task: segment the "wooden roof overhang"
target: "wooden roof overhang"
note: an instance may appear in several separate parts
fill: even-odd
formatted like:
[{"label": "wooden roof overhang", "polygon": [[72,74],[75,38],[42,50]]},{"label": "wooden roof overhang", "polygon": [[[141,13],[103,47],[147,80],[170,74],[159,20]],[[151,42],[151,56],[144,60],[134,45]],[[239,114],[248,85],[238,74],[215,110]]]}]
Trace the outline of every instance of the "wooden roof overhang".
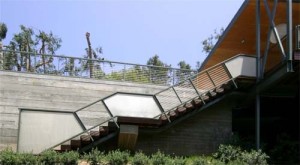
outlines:
[{"label": "wooden roof overhang", "polygon": [[[243,4],[224,32],[222,36],[216,44],[215,46],[203,63],[200,69],[203,70],[217,64],[238,54],[244,54],[256,56],[256,0],[246,0]],[[261,56],[263,56],[265,51],[266,46],[268,41],[267,37],[270,29],[270,20],[268,16],[267,11],[265,7],[264,0],[261,0],[260,4],[261,16]],[[282,55],[278,43],[276,44],[271,43],[266,64],[266,71],[271,69],[278,64],[282,59]],[[286,0],[278,0],[276,10],[274,21],[275,25],[287,23],[287,4]],[[300,24],[300,1],[298,0],[292,2],[292,28],[295,29],[295,26]],[[272,13],[272,11],[274,4],[274,0],[267,0],[267,3]],[[282,42],[284,49],[286,46],[286,39],[282,38]],[[293,31],[293,42],[295,41],[295,34]],[[293,47],[295,44],[293,43]]]}]

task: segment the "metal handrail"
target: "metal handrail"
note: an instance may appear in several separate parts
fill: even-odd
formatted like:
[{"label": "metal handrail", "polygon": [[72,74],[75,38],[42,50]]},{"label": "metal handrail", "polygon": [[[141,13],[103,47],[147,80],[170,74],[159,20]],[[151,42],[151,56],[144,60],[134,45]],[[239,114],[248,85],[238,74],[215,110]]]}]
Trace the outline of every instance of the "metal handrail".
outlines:
[{"label": "metal handrail", "polygon": [[[193,76],[175,85],[169,87],[153,95],[152,96],[157,99],[159,106],[163,108],[163,111],[158,115],[153,118],[156,118],[162,115],[167,115],[167,113],[179,106],[185,105],[187,103],[195,99],[195,98],[199,98],[203,101],[201,97],[202,96],[215,89],[230,81],[232,81],[236,88],[237,88],[236,84],[233,77],[230,74],[225,64],[227,62],[239,56],[251,57],[255,58],[255,57],[247,55],[237,55],[233,57],[213,66],[204,70]],[[168,109],[164,109],[159,101],[158,95],[172,88],[174,91],[177,97],[181,100],[179,95],[177,93],[175,87],[176,87],[182,84],[186,84],[184,83],[189,82],[193,88],[190,89],[195,90],[196,96],[190,98],[185,101],[180,101],[180,104],[177,104],[172,107]],[[218,67],[220,67],[218,66],[224,67],[224,71],[228,76],[229,77],[227,81],[226,81],[222,84],[217,85],[213,82],[213,87],[208,89],[204,92],[200,92],[196,89],[196,85],[193,83],[192,79],[193,79],[200,75],[204,73],[209,74],[209,70],[210,71]],[[119,127],[115,120],[114,119],[118,117],[119,116],[113,116],[108,108],[105,105],[105,107],[107,111],[111,116],[111,118],[99,124],[97,124],[88,129],[86,129],[80,133],[73,136],[57,144],[50,148],[52,149],[84,133],[86,133],[91,130],[107,122],[112,120],[114,121],[117,127]],[[116,92],[112,94],[100,99],[93,102],[74,111],[73,113],[75,114],[78,112],[99,102],[104,102],[104,100],[119,92]],[[81,118],[77,118],[78,122],[82,123]],[[211,77],[209,77],[210,81],[214,81]],[[173,122],[172,121],[168,118],[169,122]],[[126,93],[129,94],[131,93]]]},{"label": "metal handrail", "polygon": [[[254,58],[258,58],[256,56],[241,54],[237,54],[239,55],[236,55],[230,58],[225,60],[220,63],[214,65],[206,69],[205,69],[190,77],[189,77],[190,79],[194,78],[203,73],[213,69],[227,62],[231,61],[231,60],[240,56],[250,57]],[[186,79],[182,81],[181,81],[178,83],[162,90],[154,94],[156,95],[165,91],[173,87],[177,86],[177,85],[185,82],[186,81],[188,80]]]},{"label": "metal handrail", "polygon": [[[204,70],[203,70],[195,75],[187,79],[169,87],[154,94],[157,98],[159,102],[159,98],[157,96],[162,93],[171,90],[169,91],[174,91],[174,95],[178,97],[178,99],[180,102],[180,104],[177,104],[177,105],[167,109],[164,109],[164,112],[168,112],[176,108],[177,107],[185,104],[196,98],[199,98],[203,101],[201,97],[202,96],[215,89],[221,86],[221,85],[230,82],[231,80],[236,89],[237,87],[237,85],[232,76],[228,70],[227,66],[224,64],[240,56],[247,57],[256,58],[255,56],[240,54],[239,54],[217,64]],[[182,102],[176,91],[175,87],[180,86],[180,84],[184,84],[188,82],[193,87],[192,90],[194,89],[197,96],[190,98],[186,101]],[[193,82],[192,78],[193,79],[197,78],[197,77],[202,74],[206,74],[208,75],[208,79],[212,82],[213,87],[210,88],[203,92],[200,92],[195,88],[196,86]],[[217,85],[216,84],[211,76],[209,72],[217,68],[217,67],[221,67],[224,68],[224,72],[228,75],[228,79],[221,84]],[[154,117],[158,117],[160,115],[158,115]],[[162,104],[160,101],[159,104]]]},{"label": "metal handrail", "polygon": [[[82,65],[82,61],[86,62],[86,63],[90,62],[97,63],[97,66],[94,66],[93,78],[100,79],[119,81],[126,81],[138,83],[162,84],[169,85],[173,85],[179,81],[182,74],[186,77],[190,76],[196,73],[196,70],[182,69],[168,67],[149,65],[138,64],[104,60],[83,58],[79,57],[74,57],[62,55],[48,54],[41,54],[36,52],[16,51],[4,49],[6,50],[0,50],[0,51],[10,53],[27,54],[31,55],[35,59],[31,59],[35,64],[34,66],[30,66],[31,68],[35,68],[33,72],[44,74],[51,74],[65,76],[76,77],[80,77],[87,78],[89,74],[89,66],[85,66],[84,69],[78,70],[79,66]],[[37,65],[36,62],[42,59],[37,59],[42,57],[52,58],[55,57],[49,64],[55,65],[55,70],[50,71],[44,70],[41,67],[45,64],[38,63]],[[136,71],[137,77],[130,77],[130,72],[132,71]],[[14,64],[10,67],[16,68],[14,62],[8,60],[7,65]],[[4,66],[3,59],[2,60],[2,68],[1,65],[1,60],[0,63],[0,70],[3,70]],[[28,71],[21,66],[22,71],[31,72],[33,71]],[[115,78],[111,73],[117,74]],[[3,58],[8,54],[3,53]],[[135,70],[137,67],[142,68],[139,70]],[[129,73],[128,77],[125,75]],[[12,68],[7,70],[13,70]],[[73,60],[71,65],[71,61]],[[38,66],[38,68],[34,67]],[[83,75],[81,74],[86,73]],[[136,78],[137,80],[133,79]]]},{"label": "metal handrail", "polygon": [[[99,126],[112,120],[113,120],[119,116],[115,116],[113,117],[112,117],[92,127],[88,129],[86,129],[79,133],[63,141],[58,143],[58,144],[53,145],[53,146],[43,151],[45,151],[51,149],[55,149],[53,148],[60,146],[58,145],[62,145],[62,144],[67,142],[85,133],[86,133],[91,130]],[[119,127],[118,124],[117,127]]]}]

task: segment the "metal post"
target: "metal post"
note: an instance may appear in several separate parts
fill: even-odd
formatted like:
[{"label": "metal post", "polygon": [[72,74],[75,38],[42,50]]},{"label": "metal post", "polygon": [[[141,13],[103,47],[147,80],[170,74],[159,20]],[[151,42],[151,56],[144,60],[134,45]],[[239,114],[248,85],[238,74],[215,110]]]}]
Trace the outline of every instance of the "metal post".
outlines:
[{"label": "metal post", "polygon": [[123,74],[123,81],[125,81],[125,75],[126,69],[126,65],[124,63]]},{"label": "metal post", "polygon": [[211,77],[208,72],[207,70],[206,72],[207,74],[212,83],[215,88],[216,86],[216,85]]},{"label": "metal post", "polygon": [[[264,54],[262,62],[261,73],[262,73],[263,73],[264,73],[267,59],[268,57],[270,45],[270,37],[273,30],[273,28],[271,24],[270,23],[269,31],[267,37],[267,43]],[[277,0],[274,1],[274,2],[271,16],[268,17],[272,17],[268,19],[271,19],[273,22],[276,13],[277,1]],[[268,8],[269,8],[267,3],[265,2],[267,1],[264,1],[265,3],[266,10],[268,10]],[[262,74],[262,78],[265,76]]]},{"label": "metal post", "polygon": [[[261,67],[260,50],[260,15],[261,17],[260,10],[260,0],[257,0],[256,3],[256,45],[257,63],[256,73],[257,79],[257,84],[260,80],[261,76]],[[256,120],[256,149],[258,150],[260,147],[260,102],[259,89],[255,89],[257,90],[256,99],[256,116],[255,114]]]},{"label": "metal post", "polygon": [[174,87],[172,87],[173,90],[175,94],[180,102],[181,104],[182,102],[182,101],[179,96]]},{"label": "metal post", "polygon": [[292,48],[293,44],[292,37],[293,39],[292,34],[292,3],[291,1],[293,0],[287,0],[287,58],[286,56],[287,60],[287,72],[293,72],[292,57]]}]

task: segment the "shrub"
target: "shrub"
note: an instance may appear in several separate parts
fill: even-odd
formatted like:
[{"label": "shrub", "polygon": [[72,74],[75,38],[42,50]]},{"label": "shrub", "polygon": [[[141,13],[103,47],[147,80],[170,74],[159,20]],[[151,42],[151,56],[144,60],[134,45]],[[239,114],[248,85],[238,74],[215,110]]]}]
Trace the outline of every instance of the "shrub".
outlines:
[{"label": "shrub", "polygon": [[249,151],[251,152],[245,152],[247,151],[242,152],[241,155],[240,159],[244,162],[249,165],[267,165],[268,163],[267,164],[267,159],[270,157],[264,153],[260,150],[257,151],[253,150]]},{"label": "shrub", "polygon": [[72,151],[68,151],[70,152],[66,152],[61,155],[60,160],[61,160],[60,162],[64,164],[71,165],[76,165],[79,158],[79,156],[78,152]]},{"label": "shrub", "polygon": [[128,151],[124,151],[116,150],[114,151],[110,151],[107,156],[107,159],[109,160],[107,160],[109,164],[118,165],[122,165],[127,163],[129,159],[130,154],[129,153]]},{"label": "shrub", "polygon": [[87,153],[89,154],[84,154],[83,159],[87,160],[91,165],[95,165],[102,162],[100,161],[103,161],[105,156],[104,154],[105,153],[100,151],[97,149],[92,149],[91,152]]},{"label": "shrub", "polygon": [[224,163],[219,160],[215,159],[211,157],[205,156],[198,156],[194,158],[193,159],[191,163],[193,165],[223,165],[226,163]]},{"label": "shrub", "polygon": [[48,150],[43,152],[42,152],[39,157],[39,162],[42,164],[51,165],[55,165],[55,163],[59,162],[60,158],[59,154],[56,151],[52,150]]},{"label": "shrub", "polygon": [[14,165],[16,161],[16,154],[11,150],[13,149],[8,148],[2,151],[0,151],[0,164],[3,165]]},{"label": "shrub", "polygon": [[213,154],[213,157],[217,159],[218,159],[223,162],[228,163],[229,161],[236,160],[240,157],[241,153],[241,151],[240,147],[237,147],[229,145],[225,145],[221,144],[218,149],[216,153]]},{"label": "shrub", "polygon": [[149,157],[144,154],[141,152],[137,152],[132,158],[132,165],[142,165],[149,164]]},{"label": "shrub", "polygon": [[270,157],[264,153],[260,150],[259,151],[251,150],[250,152],[246,151],[242,151],[239,147],[228,145],[220,145],[216,153],[213,154],[213,157],[227,164],[238,164],[257,165],[266,165],[267,163],[267,159]]},{"label": "shrub", "polygon": [[35,156],[31,153],[19,153],[21,154],[16,154],[16,160],[15,164],[26,165],[30,165],[39,163],[38,162],[38,160],[36,156]]},{"label": "shrub", "polygon": [[154,154],[152,154],[151,159],[153,165],[159,165],[170,164],[170,159],[168,155],[166,155],[163,153],[159,151]]},{"label": "shrub", "polygon": [[172,165],[183,165],[187,164],[187,159],[186,159],[182,157],[174,157],[172,160]]},{"label": "shrub", "polygon": [[0,151],[0,165],[27,165],[36,164],[38,163],[37,158],[37,157],[30,153],[16,153],[9,148],[2,151]]}]

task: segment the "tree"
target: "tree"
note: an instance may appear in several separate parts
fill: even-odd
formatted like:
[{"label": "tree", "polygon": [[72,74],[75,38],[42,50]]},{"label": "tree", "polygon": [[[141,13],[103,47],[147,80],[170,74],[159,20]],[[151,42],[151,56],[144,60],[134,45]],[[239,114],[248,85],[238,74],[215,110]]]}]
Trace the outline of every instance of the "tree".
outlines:
[{"label": "tree", "polygon": [[[183,69],[182,70],[177,70],[176,73],[176,78],[174,79],[178,80],[176,82],[178,83],[186,79],[190,76],[190,72],[192,71],[188,71],[186,70],[191,70],[191,66],[184,61],[180,61],[177,65],[181,68],[179,69]],[[185,71],[181,71],[183,70],[184,70]]]},{"label": "tree", "polygon": [[202,51],[206,53],[206,54],[210,54],[209,53],[213,48],[215,44],[222,35],[224,31],[224,28],[222,28],[218,31],[219,30],[215,29],[213,34],[212,34],[206,39],[202,41],[202,45],[203,45]]},{"label": "tree", "polygon": [[[49,71],[52,69],[56,69],[52,62],[54,58],[43,55],[46,54],[54,54],[61,46],[62,40],[54,35],[52,32],[48,33],[41,31],[36,35],[33,29],[25,27],[24,25],[20,25],[21,32],[14,34],[13,38],[7,46],[7,48],[11,51],[6,53],[4,58],[6,62],[5,69],[12,70],[16,67],[18,71],[22,71],[24,69],[27,71],[34,72],[32,71],[43,72]],[[40,52],[41,56],[37,56],[31,57],[36,52]],[[43,69],[39,68],[43,65]],[[18,54],[17,51],[22,51]],[[31,63],[34,59],[34,64]],[[41,47],[37,49],[36,47]]]},{"label": "tree", "polygon": [[0,23],[0,41],[1,41],[6,38],[7,31],[7,27],[6,24],[2,23]]},{"label": "tree", "polygon": [[[20,51],[28,52],[32,52],[36,49],[34,49],[35,44],[33,38],[32,40],[32,36],[34,36],[34,31],[30,28],[28,28],[22,25],[20,25],[21,32],[17,34],[15,34],[11,43],[12,44],[14,45],[15,43],[17,50]],[[16,61],[19,61],[19,63],[15,65],[20,65],[20,69],[19,67],[18,69],[20,72],[22,68],[24,68],[28,71],[32,71],[31,60],[31,54],[29,53],[20,53],[20,59]],[[12,46],[11,44],[10,46]]]},{"label": "tree", "polygon": [[178,64],[178,65],[180,68],[181,69],[185,69],[190,70],[191,68],[191,66],[184,61],[180,61]]},{"label": "tree", "polygon": [[88,46],[85,50],[86,50],[86,55],[84,55],[84,58],[88,58],[90,60],[85,62],[83,61],[79,62],[82,64],[82,69],[83,71],[87,71],[87,68],[89,68],[89,74],[90,78],[100,78],[104,76],[104,72],[101,70],[101,66],[100,65],[102,60],[104,60],[104,58],[102,58],[101,59],[100,54],[104,53],[102,51],[102,47],[97,47],[95,50],[93,49],[92,48],[90,40],[90,33],[88,32],[86,32],[86,38]]},{"label": "tree", "polygon": [[113,72],[107,75],[105,75],[105,79],[112,80],[127,81],[131,82],[144,83],[149,83],[149,77],[145,74],[144,73],[145,70],[140,67],[141,66],[136,65],[136,66],[131,67],[125,70],[119,71],[117,72]]},{"label": "tree", "polygon": [[54,68],[54,65],[52,64],[53,60],[53,57],[46,56],[42,54],[51,54],[51,55],[55,54],[55,50],[56,52],[61,46],[61,42],[62,42],[61,38],[59,38],[53,35],[53,34],[50,30],[50,33],[48,34],[43,31],[39,31],[39,34],[34,37],[36,37],[36,41],[35,45],[40,45],[39,52],[39,53],[43,55],[41,56],[42,60],[37,64],[36,63],[35,69],[37,69],[42,66],[43,66],[43,72],[49,71]]},{"label": "tree", "polygon": [[4,64],[4,59],[2,49],[2,40],[6,38],[7,30],[7,28],[6,24],[2,23],[0,23],[0,69],[2,69]]},{"label": "tree", "polygon": [[170,67],[170,66],[160,60],[158,55],[154,55],[153,57],[149,58],[148,62],[147,60],[147,65],[157,66],[155,67],[149,67],[149,73],[150,79],[152,83],[162,84],[166,84],[168,80],[169,76],[169,69],[165,67]]}]

